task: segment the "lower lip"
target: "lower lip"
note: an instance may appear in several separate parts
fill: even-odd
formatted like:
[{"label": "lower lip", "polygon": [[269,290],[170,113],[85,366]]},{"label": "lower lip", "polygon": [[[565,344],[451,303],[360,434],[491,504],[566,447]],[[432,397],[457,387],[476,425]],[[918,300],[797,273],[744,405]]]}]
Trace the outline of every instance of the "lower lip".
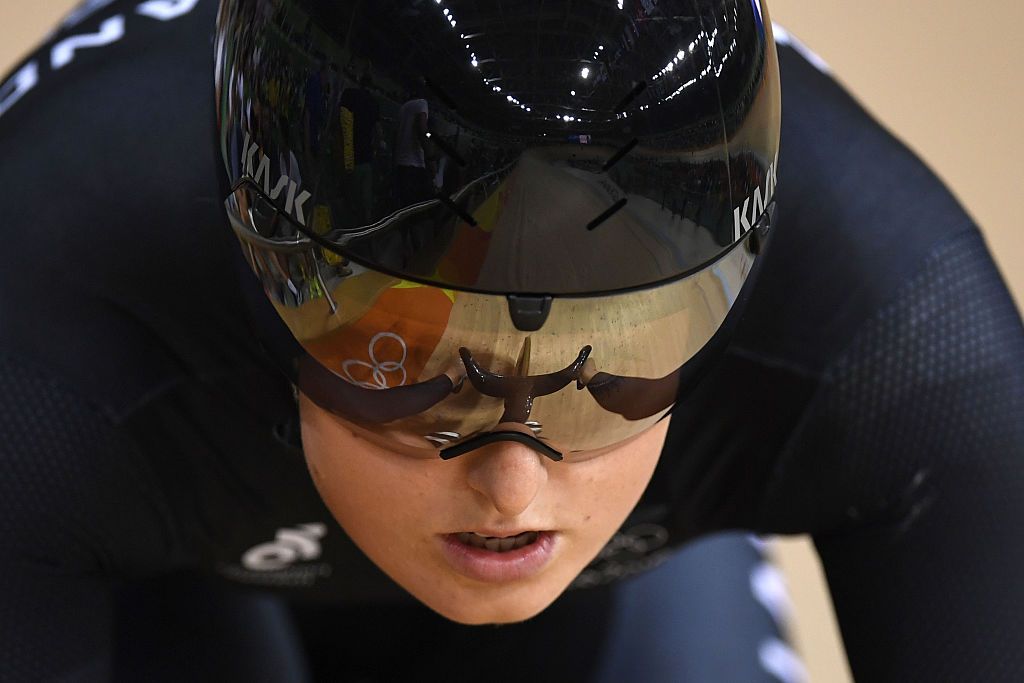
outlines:
[{"label": "lower lip", "polygon": [[455,534],[448,534],[441,537],[443,551],[448,563],[459,573],[474,580],[490,583],[502,583],[525,579],[537,574],[546,566],[555,553],[557,542],[556,533],[549,531],[540,531],[536,541],[524,547],[504,552],[496,552],[461,543]]}]

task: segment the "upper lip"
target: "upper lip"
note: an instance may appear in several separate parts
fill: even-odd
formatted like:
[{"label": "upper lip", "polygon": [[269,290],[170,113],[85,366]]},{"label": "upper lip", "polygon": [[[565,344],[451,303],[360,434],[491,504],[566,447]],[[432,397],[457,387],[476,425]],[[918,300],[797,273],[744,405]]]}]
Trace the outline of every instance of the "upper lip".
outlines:
[{"label": "upper lip", "polygon": [[516,536],[524,533],[533,532],[540,533],[546,529],[539,528],[527,528],[507,530],[489,529],[464,529],[452,532],[456,534],[466,532],[475,533],[479,535],[488,537],[505,538]]}]

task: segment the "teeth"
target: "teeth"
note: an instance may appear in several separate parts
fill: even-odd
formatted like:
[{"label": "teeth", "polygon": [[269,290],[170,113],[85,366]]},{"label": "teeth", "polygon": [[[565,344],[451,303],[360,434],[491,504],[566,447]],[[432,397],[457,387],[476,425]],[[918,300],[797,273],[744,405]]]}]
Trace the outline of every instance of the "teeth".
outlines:
[{"label": "teeth", "polygon": [[483,536],[474,532],[461,532],[455,535],[460,542],[466,545],[495,552],[505,552],[523,547],[536,542],[539,537],[539,532],[531,531],[514,536],[501,538]]},{"label": "teeth", "polygon": [[539,533],[530,531],[532,532],[527,532],[516,537],[514,548],[520,548],[533,543],[539,538]]}]

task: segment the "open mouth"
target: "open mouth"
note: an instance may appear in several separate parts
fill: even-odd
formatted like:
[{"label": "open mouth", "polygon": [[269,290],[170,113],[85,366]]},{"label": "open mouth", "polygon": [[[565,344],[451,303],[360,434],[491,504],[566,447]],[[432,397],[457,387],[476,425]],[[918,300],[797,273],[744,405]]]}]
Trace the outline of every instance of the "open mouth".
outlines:
[{"label": "open mouth", "polygon": [[535,543],[539,537],[539,532],[533,531],[527,531],[514,536],[502,537],[494,537],[481,535],[474,532],[461,532],[454,535],[458,541],[465,545],[500,553],[515,550]]},{"label": "open mouth", "polygon": [[456,532],[443,535],[441,546],[443,555],[455,571],[473,580],[489,583],[503,583],[528,579],[544,570],[559,552],[561,533],[551,530],[539,530],[501,536],[491,536],[475,532]]}]

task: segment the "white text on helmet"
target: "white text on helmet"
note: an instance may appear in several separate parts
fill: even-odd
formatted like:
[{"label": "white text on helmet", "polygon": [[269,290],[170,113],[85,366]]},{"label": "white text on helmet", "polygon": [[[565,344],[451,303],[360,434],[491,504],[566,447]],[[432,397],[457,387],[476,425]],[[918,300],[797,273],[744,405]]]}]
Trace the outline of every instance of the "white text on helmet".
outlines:
[{"label": "white text on helmet", "polygon": [[[243,164],[244,174],[248,176],[258,185],[262,185],[264,193],[274,201],[287,189],[286,201],[284,210],[286,214],[294,216],[301,226],[306,226],[306,221],[303,209],[304,203],[312,197],[308,191],[298,192],[299,185],[286,174],[282,172],[273,188],[270,184],[270,159],[255,142],[251,142],[250,135],[246,131],[243,147]],[[256,162],[257,153],[260,161]]]},{"label": "white text on helmet", "polygon": [[734,241],[738,241],[743,235],[750,230],[774,196],[777,183],[778,154],[775,159],[769,166],[767,170],[763,191],[761,187],[756,187],[752,195],[745,198],[743,205],[734,209]]}]

